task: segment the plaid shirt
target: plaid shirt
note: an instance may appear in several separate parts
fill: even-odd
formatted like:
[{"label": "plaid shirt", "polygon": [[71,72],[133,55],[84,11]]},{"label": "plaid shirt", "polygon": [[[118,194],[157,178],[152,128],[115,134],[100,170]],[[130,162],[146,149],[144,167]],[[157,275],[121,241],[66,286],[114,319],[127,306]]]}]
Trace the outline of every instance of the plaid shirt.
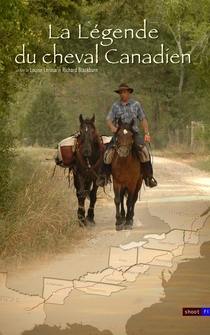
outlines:
[{"label": "plaid shirt", "polygon": [[107,122],[109,120],[113,122],[117,128],[118,126],[118,119],[121,117],[123,124],[124,122],[128,122],[130,123],[133,118],[134,122],[134,126],[133,127],[134,131],[138,132],[139,131],[138,124],[138,120],[142,121],[142,120],[146,118],[147,116],[145,112],[139,102],[129,98],[129,102],[125,106],[121,100],[118,101],[112,105],[111,109],[106,118]]}]

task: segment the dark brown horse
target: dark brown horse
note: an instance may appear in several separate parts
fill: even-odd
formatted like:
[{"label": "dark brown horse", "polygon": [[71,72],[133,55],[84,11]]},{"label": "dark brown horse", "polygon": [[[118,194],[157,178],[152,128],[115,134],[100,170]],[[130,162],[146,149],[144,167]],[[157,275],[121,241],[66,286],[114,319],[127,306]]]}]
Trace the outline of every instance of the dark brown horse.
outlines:
[{"label": "dark brown horse", "polygon": [[[121,118],[119,121],[119,127],[117,131],[116,136],[115,142],[116,148],[112,162],[112,167],[113,185],[115,197],[114,199],[116,207],[116,230],[123,230],[121,229],[131,230],[133,225],[134,207],[138,197],[138,193],[141,187],[142,183],[141,168],[141,164],[139,154],[140,147],[137,141],[135,132],[133,130],[134,121],[132,120],[130,124],[128,123],[122,124]],[[124,204],[124,198],[126,194],[127,199],[126,203],[127,207],[127,213],[125,213]]]},{"label": "dark brown horse", "polygon": [[[80,126],[80,134],[77,142],[76,161],[74,171],[74,185],[76,189],[76,193],[78,200],[78,211],[77,211],[79,223],[82,226],[95,226],[94,215],[94,207],[96,202],[97,196],[97,192],[98,186],[95,184],[99,174],[102,161],[103,151],[103,145],[100,137],[96,129],[95,124],[95,115],[91,118],[83,119],[82,115],[79,116]],[[89,208],[87,212],[87,216],[85,218],[85,201],[88,196],[90,200]]]}]

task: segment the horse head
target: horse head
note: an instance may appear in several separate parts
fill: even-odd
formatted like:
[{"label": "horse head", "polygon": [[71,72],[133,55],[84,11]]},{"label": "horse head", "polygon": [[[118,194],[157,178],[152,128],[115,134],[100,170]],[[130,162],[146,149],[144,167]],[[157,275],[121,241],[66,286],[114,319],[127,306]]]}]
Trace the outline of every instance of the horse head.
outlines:
[{"label": "horse head", "polygon": [[80,125],[80,140],[81,144],[80,145],[80,149],[82,156],[89,157],[91,157],[90,156],[92,152],[92,146],[95,141],[97,134],[95,126],[95,113],[91,119],[89,118],[83,119],[83,117],[81,113],[79,117]]},{"label": "horse head", "polygon": [[123,123],[121,119],[122,118],[119,118],[118,123],[119,126],[116,135],[116,143],[117,151],[118,155],[122,158],[126,158],[130,152],[130,151],[132,148],[134,140],[134,129],[133,131],[134,120],[132,119],[133,120],[129,123]]},{"label": "horse head", "polygon": [[[93,114],[93,117],[91,119],[87,118],[86,120],[88,120],[94,124],[95,122],[95,114]],[[85,120],[84,120],[82,114],[80,114],[79,119],[81,125],[84,121],[85,122]]]}]

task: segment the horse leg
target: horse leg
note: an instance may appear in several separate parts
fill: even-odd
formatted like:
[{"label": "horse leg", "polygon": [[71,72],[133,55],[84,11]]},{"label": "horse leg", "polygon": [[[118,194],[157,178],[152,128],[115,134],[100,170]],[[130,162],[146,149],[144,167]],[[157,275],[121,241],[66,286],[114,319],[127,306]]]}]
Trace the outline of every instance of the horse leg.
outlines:
[{"label": "horse leg", "polygon": [[120,211],[120,204],[122,203],[123,199],[123,194],[122,189],[118,186],[114,185],[114,190],[115,196],[114,200],[116,208],[116,221],[115,226],[116,224],[116,230],[119,231],[123,229],[124,227],[124,223],[122,221],[122,217]]},{"label": "horse leg", "polygon": [[81,179],[78,175],[74,175],[74,185],[76,189],[76,194],[78,202],[78,206],[77,215],[79,223],[79,226],[84,226],[85,218],[85,209],[84,205],[86,196],[86,191],[85,193],[84,185],[81,180]]},{"label": "horse leg", "polygon": [[142,178],[140,178],[137,183],[135,190],[133,193],[129,193],[127,201],[127,211],[126,220],[125,229],[128,230],[132,230],[133,225],[133,221],[134,211],[135,204],[138,198],[138,193],[141,187],[142,183]]},{"label": "horse leg", "polygon": [[85,225],[85,206],[84,208],[85,198],[86,198],[84,192],[80,190],[75,194],[77,194],[78,204],[78,209],[77,214],[79,222],[80,227]]},{"label": "horse leg", "polygon": [[93,186],[91,191],[90,192],[90,203],[87,216],[85,222],[86,226],[91,226],[91,227],[95,226],[94,215],[94,209],[97,198],[97,191],[98,187],[95,182],[93,182]]},{"label": "horse leg", "polygon": [[126,204],[127,206],[127,211],[126,218],[125,229],[128,230],[132,230],[133,224],[134,208],[133,196],[133,192],[128,191],[128,196]]},{"label": "horse leg", "polygon": [[122,221],[125,221],[126,220],[125,217],[124,200],[124,198],[127,194],[127,188],[123,187],[121,191],[121,196],[120,194],[121,198],[121,217]]}]

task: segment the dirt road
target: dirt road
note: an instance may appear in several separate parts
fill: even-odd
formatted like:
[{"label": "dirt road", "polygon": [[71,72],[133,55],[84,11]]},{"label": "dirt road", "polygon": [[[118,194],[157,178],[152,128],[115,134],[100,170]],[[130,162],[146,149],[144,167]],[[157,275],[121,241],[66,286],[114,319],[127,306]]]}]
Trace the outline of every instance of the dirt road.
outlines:
[{"label": "dirt road", "polygon": [[[99,189],[95,217],[97,224],[86,241],[76,247],[74,253],[61,256],[50,262],[41,264],[29,271],[12,275],[8,274],[6,287],[28,295],[39,295],[41,299],[40,305],[28,308],[28,313],[16,315],[16,304],[10,304],[10,313],[4,312],[2,319],[3,325],[0,329],[3,335],[20,335],[17,331],[17,322],[26,334],[55,334],[50,330],[57,329],[57,334],[61,334],[61,330],[67,329],[65,334],[76,335],[102,334],[106,335],[173,334],[182,334],[182,328],[177,327],[183,324],[183,334],[193,334],[196,328],[192,320],[196,320],[199,332],[205,334],[209,326],[207,318],[202,317],[199,319],[182,316],[182,307],[207,307],[209,295],[209,260],[209,253],[205,250],[205,257],[201,258],[200,249],[202,245],[208,246],[210,239],[210,222],[208,215],[200,216],[210,205],[210,174],[195,169],[187,165],[163,158],[155,157],[153,162],[154,170],[154,175],[158,182],[158,187],[151,189],[143,187],[135,209],[134,226],[132,231],[115,232],[115,211],[112,189],[108,186],[105,194]],[[42,313],[30,328],[26,324],[26,318],[30,315],[38,313],[38,308],[45,312],[45,319]],[[194,278],[194,283],[201,283],[208,294],[203,294],[200,284],[192,285],[191,278],[187,277],[189,285],[183,286],[182,280],[190,273]],[[181,277],[175,277],[179,271],[179,266],[183,266]],[[202,263],[202,276],[200,276],[200,261],[205,259],[206,263]],[[197,265],[188,266],[196,259]],[[179,300],[185,293],[185,300]],[[13,318],[20,320],[12,323]],[[36,327],[36,332],[32,330]]]}]

